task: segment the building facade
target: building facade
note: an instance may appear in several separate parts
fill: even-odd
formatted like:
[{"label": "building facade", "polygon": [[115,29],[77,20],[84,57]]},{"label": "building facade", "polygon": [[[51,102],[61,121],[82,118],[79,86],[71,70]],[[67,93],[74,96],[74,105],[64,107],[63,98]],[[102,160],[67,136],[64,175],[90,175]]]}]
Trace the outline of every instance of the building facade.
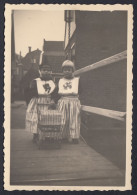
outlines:
[{"label": "building facade", "polygon": [[49,63],[52,67],[52,72],[55,73],[60,73],[62,72],[61,67],[63,62],[65,58],[64,49],[64,42],[62,41],[47,41],[44,39],[43,49],[44,53],[46,56],[49,62]]},{"label": "building facade", "polygon": [[[69,25],[67,22],[65,33],[66,31],[65,42],[65,57],[70,59],[75,62],[76,70],[92,64],[99,61],[114,55],[127,49],[127,14],[124,10],[122,13],[118,11],[114,12],[101,12],[79,11],[68,11],[73,13],[71,14],[72,20]],[[113,64],[104,68],[88,72],[81,75],[81,79],[83,84],[84,92],[83,102],[85,98],[85,94],[89,94],[91,99],[86,98],[86,104],[91,105],[108,109],[125,111],[126,109],[126,72],[126,60],[121,62]],[[86,90],[85,87],[89,82],[90,84],[89,88],[90,88],[92,92],[91,95],[87,86]],[[69,39],[67,36],[67,32],[71,31]],[[117,89],[117,97],[115,95]],[[115,105],[113,104],[115,100]]]},{"label": "building facade", "polygon": [[[72,60],[75,64],[76,70],[80,69],[121,52],[127,50],[127,11],[115,11],[111,12],[107,11],[70,11],[65,11],[65,23],[66,21],[65,30],[65,38],[64,43],[65,57]],[[80,75],[80,77],[82,88],[82,93],[80,98],[83,105],[91,106],[101,108],[126,112],[126,91],[127,69],[127,60],[122,60],[122,61],[114,63],[110,65],[90,71]],[[102,152],[101,144],[99,139],[105,142],[106,146],[106,153],[109,152],[108,150],[112,147],[115,151],[118,145],[119,155],[125,155],[125,149],[123,152],[124,145],[121,146],[120,143],[125,143],[125,124],[117,120],[94,114],[82,113],[82,121],[86,127],[84,133],[88,132],[87,135],[87,140],[89,136],[92,141],[92,147],[98,148],[98,152]],[[117,156],[114,156],[115,161]],[[116,141],[114,137],[118,139]],[[106,137],[108,141],[106,143]],[[124,165],[124,160],[122,162]]]},{"label": "building facade", "polygon": [[24,74],[26,73],[31,69],[33,69],[38,70],[40,57],[41,52],[42,51],[38,49],[31,51],[31,47],[28,47],[28,52],[22,60],[24,72]]}]

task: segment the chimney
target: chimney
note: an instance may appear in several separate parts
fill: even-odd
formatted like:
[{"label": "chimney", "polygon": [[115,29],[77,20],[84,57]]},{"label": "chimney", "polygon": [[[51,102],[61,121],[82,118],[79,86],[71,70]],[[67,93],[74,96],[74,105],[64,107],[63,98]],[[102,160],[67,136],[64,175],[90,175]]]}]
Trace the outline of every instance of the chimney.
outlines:
[{"label": "chimney", "polygon": [[29,45],[28,49],[29,47],[29,54],[31,51],[31,47]]}]

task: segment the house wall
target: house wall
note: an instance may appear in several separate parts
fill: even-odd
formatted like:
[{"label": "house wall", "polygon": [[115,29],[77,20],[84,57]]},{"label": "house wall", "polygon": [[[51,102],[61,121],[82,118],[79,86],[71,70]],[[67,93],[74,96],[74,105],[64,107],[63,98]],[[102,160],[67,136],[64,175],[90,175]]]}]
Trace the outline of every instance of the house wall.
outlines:
[{"label": "house wall", "polygon": [[[127,49],[127,36],[126,32],[127,28],[126,19],[126,12],[121,13],[119,12],[106,12],[108,13],[102,12],[77,12],[76,47],[76,57],[75,55],[76,70],[86,66],[99,61],[103,59],[111,56],[123,51]],[[82,103],[85,104],[103,108],[122,111],[126,111],[126,65],[126,60],[121,61],[105,67],[101,68],[85,73],[81,77],[81,82],[83,86]]]},{"label": "house wall", "polygon": [[[121,12],[117,11],[113,12],[94,12],[76,11],[76,44],[75,59],[76,69],[79,69],[108,57],[114,55],[127,49],[127,14],[125,11]],[[105,67],[100,68],[83,74],[80,78],[82,87],[81,102],[84,105],[88,105],[108,109],[120,111],[126,111],[126,84],[127,64],[126,60],[124,60]],[[125,123],[114,119],[112,119],[94,114],[90,114],[82,113],[82,123],[86,126],[82,127],[82,134],[86,140],[92,147],[115,163],[115,164],[124,169],[125,165],[125,144],[126,140],[125,127]]]}]

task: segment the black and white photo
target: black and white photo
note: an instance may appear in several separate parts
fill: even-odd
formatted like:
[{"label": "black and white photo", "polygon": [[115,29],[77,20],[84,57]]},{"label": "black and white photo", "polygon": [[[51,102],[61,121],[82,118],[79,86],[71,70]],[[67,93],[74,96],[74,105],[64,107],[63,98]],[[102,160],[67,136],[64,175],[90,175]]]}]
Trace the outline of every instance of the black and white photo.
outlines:
[{"label": "black and white photo", "polygon": [[133,15],[132,5],[122,5],[118,4],[112,5],[61,5],[43,4],[39,5],[19,4],[14,5],[6,4],[5,9],[5,58],[4,93],[5,101],[4,105],[5,117],[4,125],[5,131],[5,139],[4,143],[5,161],[4,165],[5,169],[4,180],[6,190],[121,190],[126,190],[131,189],[131,154],[132,146],[131,142],[132,120],[132,45]]}]

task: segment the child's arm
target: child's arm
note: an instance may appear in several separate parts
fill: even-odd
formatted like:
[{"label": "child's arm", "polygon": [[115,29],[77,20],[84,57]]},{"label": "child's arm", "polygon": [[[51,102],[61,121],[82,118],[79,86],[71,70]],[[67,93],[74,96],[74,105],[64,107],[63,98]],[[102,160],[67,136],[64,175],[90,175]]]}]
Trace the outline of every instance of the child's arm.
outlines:
[{"label": "child's arm", "polygon": [[58,93],[58,86],[56,86],[56,87],[52,94],[51,93],[51,97],[54,101],[56,105],[59,99],[60,99],[60,95]]},{"label": "child's arm", "polygon": [[30,98],[31,99],[34,97],[38,97],[37,87],[36,80],[33,80],[30,84],[30,88],[29,92]]}]

